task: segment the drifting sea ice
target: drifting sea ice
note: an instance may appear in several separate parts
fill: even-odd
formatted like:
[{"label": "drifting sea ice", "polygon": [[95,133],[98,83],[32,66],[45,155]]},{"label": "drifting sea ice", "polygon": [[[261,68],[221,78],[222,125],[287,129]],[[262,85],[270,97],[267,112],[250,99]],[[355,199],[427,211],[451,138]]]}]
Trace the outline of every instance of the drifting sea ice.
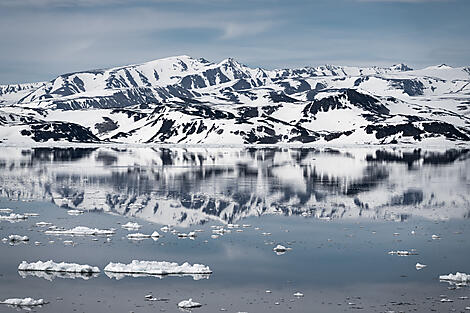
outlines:
[{"label": "drifting sea ice", "polygon": [[178,303],[178,307],[186,309],[195,308],[201,307],[203,305],[197,302],[192,301],[191,297],[190,299],[186,300],[183,300]]},{"label": "drifting sea ice", "polygon": [[3,304],[18,306],[36,306],[45,304],[45,300],[41,299],[36,300],[28,297],[29,298],[22,298],[24,299],[18,298],[13,298],[7,299],[1,302],[0,303]]},{"label": "drifting sea ice", "polygon": [[57,272],[80,273],[99,273],[100,271],[98,267],[94,267],[89,265],[82,265],[74,263],[67,263],[63,262],[59,263],[56,263],[51,260],[45,262],[39,261],[31,263],[24,261],[18,266],[18,271],[36,271]]},{"label": "drifting sea ice", "polygon": [[0,208],[0,213],[11,213],[12,211],[12,209],[8,208],[2,208],[1,210]]},{"label": "drifting sea ice", "polygon": [[391,255],[397,255],[402,256],[415,255],[416,253],[404,250],[400,251],[400,250],[396,251],[389,251],[388,254]]},{"label": "drifting sea ice", "polygon": [[192,265],[186,262],[181,265],[177,263],[173,262],[159,261],[144,261],[134,260],[128,264],[110,262],[104,269],[105,272],[124,273],[139,274],[162,275],[169,275],[192,274],[211,274],[212,272],[209,267],[201,264],[196,264]]},{"label": "drifting sea ice", "polygon": [[426,267],[427,267],[427,265],[418,263],[417,262],[415,266],[417,270],[420,270]]},{"label": "drifting sea ice", "polygon": [[9,241],[13,242],[28,241],[29,241],[29,237],[25,236],[15,235],[13,234],[8,236]]},{"label": "drifting sea ice", "polygon": [[53,223],[43,222],[39,222],[35,224],[37,227],[42,227],[51,226],[52,224]]},{"label": "drifting sea ice", "polygon": [[90,228],[83,226],[78,226],[69,230],[49,230],[45,231],[45,234],[58,235],[75,235],[79,236],[92,235],[110,235],[115,234],[115,230],[113,229],[107,229],[103,230],[95,228]]},{"label": "drifting sea ice", "polygon": [[273,248],[273,251],[278,252],[286,252],[287,250],[288,249],[284,246],[278,244],[277,246]]},{"label": "drifting sea ice", "polygon": [[156,231],[155,231],[150,235],[149,235],[141,233],[131,233],[127,235],[127,238],[130,239],[137,240],[151,238],[156,238],[160,237],[160,234]]},{"label": "drifting sea ice", "polygon": [[45,280],[52,281],[56,278],[71,279],[79,279],[88,280],[92,278],[100,276],[99,275],[99,273],[82,273],[60,272],[56,272],[36,271],[19,271],[19,275],[23,278],[27,278],[28,276],[32,276],[45,279]]},{"label": "drifting sea ice", "polygon": [[80,215],[84,213],[85,212],[81,210],[77,210],[73,209],[75,210],[68,210],[67,213],[69,215],[76,216]]},{"label": "drifting sea ice", "polygon": [[11,213],[8,215],[0,215],[0,220],[6,220],[10,221],[23,220],[27,219],[27,216],[22,214]]},{"label": "drifting sea ice", "polygon": [[124,228],[130,230],[136,230],[141,228],[141,225],[135,222],[129,222],[127,223],[123,225],[122,224],[122,228]]},{"label": "drifting sea ice", "polygon": [[461,283],[466,284],[470,282],[470,275],[463,273],[458,272],[455,274],[441,275],[440,274],[439,279],[445,281]]}]

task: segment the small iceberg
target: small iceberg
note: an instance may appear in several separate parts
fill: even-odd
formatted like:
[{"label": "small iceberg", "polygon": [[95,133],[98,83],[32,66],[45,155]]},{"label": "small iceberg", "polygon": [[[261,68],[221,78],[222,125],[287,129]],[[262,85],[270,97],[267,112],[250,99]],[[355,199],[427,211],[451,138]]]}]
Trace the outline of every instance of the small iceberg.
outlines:
[{"label": "small iceberg", "polygon": [[98,235],[110,235],[115,234],[115,230],[113,229],[107,229],[103,230],[95,228],[91,228],[83,226],[77,226],[77,227],[67,230],[49,230],[45,231],[45,234],[56,235],[63,235],[80,236],[93,235],[91,236]]},{"label": "small iceberg", "polygon": [[417,262],[415,266],[417,270],[420,270],[428,266],[423,264],[418,263]]},{"label": "small iceberg", "polygon": [[298,298],[303,297],[304,297],[304,294],[300,292],[296,292],[296,294],[295,292],[293,296]]},{"label": "small iceberg", "polygon": [[31,263],[24,261],[18,266],[18,271],[34,271],[57,272],[80,273],[99,273],[100,271],[98,267],[94,267],[89,265],[82,265],[74,263],[67,263],[63,262],[59,263],[56,263],[51,260],[45,262],[39,261]]},{"label": "small iceberg", "polygon": [[8,238],[10,242],[14,242],[29,241],[29,237],[27,236],[23,236],[17,235],[11,234],[13,235],[9,235]]},{"label": "small iceberg", "polygon": [[458,283],[462,285],[467,285],[465,284],[470,283],[470,275],[463,273],[457,272],[456,274],[440,275],[439,278],[442,281],[446,281],[450,283]]},{"label": "small iceberg", "polygon": [[141,233],[131,233],[127,235],[127,238],[133,240],[138,240],[147,239],[151,237],[151,235],[149,235]]},{"label": "small iceberg", "polygon": [[123,225],[122,224],[122,228],[124,228],[128,230],[136,230],[141,228],[141,225],[135,222],[129,222],[127,223]]},{"label": "small iceberg", "polygon": [[11,213],[8,215],[0,215],[0,220],[14,221],[23,220],[27,219],[27,216],[22,214]]},{"label": "small iceberg", "polygon": [[69,210],[68,209],[67,214],[72,216],[76,216],[80,215],[84,213],[84,211],[80,210],[72,209],[74,210]]},{"label": "small iceberg", "polygon": [[391,255],[407,256],[412,255],[416,255],[416,253],[404,250],[398,250],[396,251],[389,251],[388,254]]},{"label": "small iceberg", "polygon": [[104,269],[105,272],[120,273],[138,274],[161,275],[174,275],[197,274],[211,274],[212,272],[209,267],[201,264],[196,264],[192,265],[186,262],[181,265],[177,263],[173,262],[161,261],[144,261],[134,260],[128,264],[110,262]]},{"label": "small iceberg", "polygon": [[203,305],[197,302],[192,301],[191,297],[190,299],[186,300],[183,300],[178,303],[178,307],[181,308],[186,309],[197,308],[202,306]]},{"label": "small iceberg", "polygon": [[47,303],[42,299],[40,299],[36,300],[28,297],[29,298],[22,298],[24,299],[18,298],[13,298],[7,299],[1,302],[0,303],[3,304],[11,305],[16,306],[37,306],[42,305]]},{"label": "small iceberg", "polygon": [[12,211],[12,209],[8,208],[2,208],[1,210],[0,208],[0,213],[11,213]]},{"label": "small iceberg", "polygon": [[276,252],[286,252],[287,250],[287,248],[285,246],[281,245],[278,244],[277,246],[273,248],[273,251]]},{"label": "small iceberg", "polygon": [[434,234],[430,237],[434,240],[436,240],[442,238],[439,236]]},{"label": "small iceberg", "polygon": [[42,227],[51,226],[52,224],[53,223],[43,222],[39,222],[35,224],[37,227]]}]

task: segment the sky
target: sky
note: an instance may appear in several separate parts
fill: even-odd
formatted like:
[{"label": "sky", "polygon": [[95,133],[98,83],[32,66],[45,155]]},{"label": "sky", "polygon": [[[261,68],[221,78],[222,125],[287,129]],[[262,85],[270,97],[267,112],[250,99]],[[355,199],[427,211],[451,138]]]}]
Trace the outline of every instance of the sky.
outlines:
[{"label": "sky", "polygon": [[470,66],[470,0],[204,0],[0,0],[0,84],[4,84],[50,80],[62,73],[140,63],[168,56],[185,55],[217,62],[229,57],[249,66],[271,69],[321,65],[326,64],[360,66],[386,66],[404,62],[415,69],[443,63],[453,66]]}]

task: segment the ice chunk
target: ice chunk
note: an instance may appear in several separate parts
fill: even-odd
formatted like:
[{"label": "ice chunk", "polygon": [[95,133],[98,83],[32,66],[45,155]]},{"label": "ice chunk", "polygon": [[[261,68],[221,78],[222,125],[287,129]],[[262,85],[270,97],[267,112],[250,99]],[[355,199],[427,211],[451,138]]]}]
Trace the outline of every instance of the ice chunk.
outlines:
[{"label": "ice chunk", "polygon": [[417,262],[415,266],[417,270],[420,270],[428,266],[423,264],[418,263]]},{"label": "ice chunk", "polygon": [[84,213],[85,212],[81,210],[77,210],[73,209],[75,210],[68,210],[67,213],[69,215],[76,216],[80,215]]},{"label": "ice chunk", "polygon": [[470,282],[470,275],[463,273],[458,272],[455,274],[441,275],[440,274],[439,279],[444,281],[448,281],[466,284]]},{"label": "ice chunk", "polygon": [[25,236],[15,235],[10,235],[9,234],[8,239],[12,242],[29,241],[29,237]]},{"label": "ice chunk", "polygon": [[11,213],[8,215],[0,215],[0,220],[7,220],[12,221],[19,220],[23,220],[27,219],[27,216],[22,214]]},{"label": "ice chunk", "polygon": [[13,298],[7,299],[1,302],[3,304],[5,304],[17,306],[36,306],[46,304],[46,303],[43,299],[39,299],[37,300],[27,297],[29,298],[22,298],[24,299],[18,298]]},{"label": "ice chunk", "polygon": [[303,297],[304,295],[304,294],[300,292],[296,292],[295,294],[294,292],[294,297]]},{"label": "ice chunk", "polygon": [[409,251],[403,250],[402,251],[398,250],[399,251],[392,251],[388,252],[388,254],[393,255],[406,256],[410,255],[414,255],[417,254]]},{"label": "ice chunk", "polygon": [[440,236],[434,234],[430,237],[434,240],[440,239]]},{"label": "ice chunk", "polygon": [[92,235],[110,235],[115,234],[115,230],[113,229],[105,229],[103,230],[95,228],[90,228],[83,226],[78,226],[69,230],[49,230],[45,231],[45,234],[58,235],[75,235],[79,236]]},{"label": "ice chunk", "polygon": [[53,223],[43,222],[39,222],[35,224],[37,227],[42,227],[51,226],[52,224]]},{"label": "ice chunk", "polygon": [[27,217],[37,217],[40,215],[37,213],[25,213],[23,214]]},{"label": "ice chunk", "polygon": [[151,237],[151,235],[149,235],[141,233],[130,233],[132,234],[128,234],[127,237],[128,239],[137,240],[146,239]]},{"label": "ice chunk", "polygon": [[136,230],[141,228],[141,225],[135,222],[129,222],[127,223],[123,225],[122,224],[122,228],[124,228],[130,230]]},{"label": "ice chunk", "polygon": [[0,208],[0,213],[11,213],[12,211],[12,209],[8,208],[2,208],[1,210]]},{"label": "ice chunk", "polygon": [[59,263],[56,263],[51,260],[45,262],[39,261],[32,263],[28,263],[24,260],[18,267],[18,271],[35,271],[58,272],[81,273],[99,273],[100,271],[98,267],[94,267],[89,265],[82,265],[74,263],[67,263],[63,262]]},{"label": "ice chunk", "polygon": [[156,238],[160,237],[160,234],[156,231],[154,231],[151,235],[151,237]]},{"label": "ice chunk", "polygon": [[284,246],[278,244],[277,246],[273,248],[273,251],[278,252],[286,252],[287,250],[288,249]]},{"label": "ice chunk", "polygon": [[186,309],[195,308],[201,307],[203,305],[197,302],[192,301],[191,297],[189,300],[183,300],[178,303],[178,307]]},{"label": "ice chunk", "polygon": [[128,264],[118,263],[114,263],[110,262],[104,269],[105,272],[122,273],[140,274],[161,275],[169,275],[192,274],[211,274],[212,272],[209,267],[201,264],[196,264],[192,265],[186,262],[181,265],[177,263],[173,262],[161,261],[144,261],[134,260]]}]

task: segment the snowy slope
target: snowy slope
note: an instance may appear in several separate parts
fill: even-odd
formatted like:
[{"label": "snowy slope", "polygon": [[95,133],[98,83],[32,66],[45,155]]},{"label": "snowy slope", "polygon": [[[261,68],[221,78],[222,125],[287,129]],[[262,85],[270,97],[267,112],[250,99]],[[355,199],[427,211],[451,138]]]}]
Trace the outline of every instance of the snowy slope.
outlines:
[{"label": "snowy slope", "polygon": [[[177,56],[134,65],[64,74],[46,83],[0,86],[0,141],[12,143],[46,141],[53,139],[43,132],[39,135],[29,126],[31,118],[37,123],[61,123],[68,126],[58,127],[64,131],[80,126],[86,135],[56,138],[63,141],[100,141],[130,143],[237,144],[258,143],[273,144],[277,143],[382,144],[389,143],[452,144],[470,141],[470,68],[453,68],[443,64],[414,71],[403,63],[388,68],[374,67],[321,66],[292,69],[268,70],[247,67],[230,58],[217,63],[185,56]],[[16,116],[16,121],[11,121],[10,116]]]}]

